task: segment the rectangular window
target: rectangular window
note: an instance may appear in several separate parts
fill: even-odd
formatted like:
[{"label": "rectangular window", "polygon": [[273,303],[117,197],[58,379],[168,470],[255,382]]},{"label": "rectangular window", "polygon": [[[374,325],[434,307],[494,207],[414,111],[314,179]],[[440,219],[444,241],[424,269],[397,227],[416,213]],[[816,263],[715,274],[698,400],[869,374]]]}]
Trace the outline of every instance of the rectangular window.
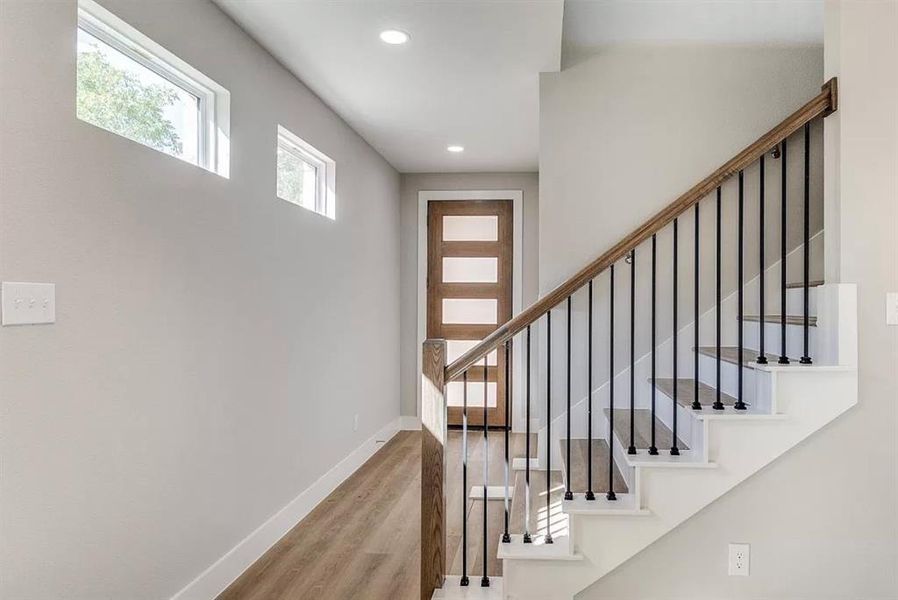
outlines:
[{"label": "rectangular window", "polygon": [[277,197],[293,203],[330,218],[335,219],[335,162],[315,148],[282,126],[278,126],[277,144]]},{"label": "rectangular window", "polygon": [[221,175],[228,176],[229,93],[220,86],[91,0],[80,0],[78,6],[76,113],[79,119]]}]

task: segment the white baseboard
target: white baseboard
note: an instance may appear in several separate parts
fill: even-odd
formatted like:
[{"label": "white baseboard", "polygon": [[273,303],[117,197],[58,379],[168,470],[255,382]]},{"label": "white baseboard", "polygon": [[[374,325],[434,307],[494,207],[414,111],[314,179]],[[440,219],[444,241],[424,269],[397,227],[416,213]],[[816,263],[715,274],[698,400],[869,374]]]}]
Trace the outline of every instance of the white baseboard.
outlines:
[{"label": "white baseboard", "polygon": [[250,566],[299,522],[318,504],[351,475],[400,430],[404,420],[410,417],[399,417],[392,421],[358,447],[275,514],[204,571],[195,579],[173,596],[171,600],[213,600],[242,574]]},{"label": "white baseboard", "polygon": [[415,431],[421,429],[421,421],[419,417],[415,416],[399,416],[399,429],[403,431]]}]

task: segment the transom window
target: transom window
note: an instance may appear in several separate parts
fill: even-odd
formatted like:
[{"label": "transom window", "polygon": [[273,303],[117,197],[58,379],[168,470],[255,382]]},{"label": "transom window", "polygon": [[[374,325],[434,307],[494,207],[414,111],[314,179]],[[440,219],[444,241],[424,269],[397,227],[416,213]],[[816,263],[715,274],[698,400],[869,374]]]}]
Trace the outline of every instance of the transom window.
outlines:
[{"label": "transom window", "polygon": [[277,197],[333,219],[335,218],[335,164],[333,160],[282,126],[279,126],[277,144]]},{"label": "transom window", "polygon": [[227,146],[229,95],[227,91],[91,0],[80,0],[78,11],[76,112],[79,119],[193,164],[216,172],[228,176],[228,150]]}]

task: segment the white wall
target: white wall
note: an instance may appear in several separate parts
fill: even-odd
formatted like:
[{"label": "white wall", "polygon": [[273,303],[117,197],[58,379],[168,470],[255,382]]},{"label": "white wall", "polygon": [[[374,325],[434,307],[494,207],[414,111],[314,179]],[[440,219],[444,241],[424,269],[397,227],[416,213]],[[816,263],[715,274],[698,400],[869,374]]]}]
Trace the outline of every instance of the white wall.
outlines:
[{"label": "white wall", "polygon": [[[581,594],[582,599],[762,598],[775,599],[895,599],[898,593],[898,461],[896,407],[898,396],[898,329],[884,326],[884,293],[898,289],[898,260],[894,243],[898,228],[898,5],[892,2],[829,1],[826,6],[826,75],[840,77],[840,110],[827,120],[827,189],[826,208],[827,278],[857,284],[859,325],[859,405]],[[730,541],[751,543],[751,577],[743,578],[726,576],[726,546]]]},{"label": "white wall", "polygon": [[522,190],[524,210],[523,218],[522,255],[523,265],[522,298],[524,308],[537,299],[538,279],[538,220],[539,216],[538,175],[534,173],[435,173],[431,174],[402,174],[401,181],[401,332],[402,348],[401,397],[402,415],[417,416],[417,357],[421,350],[417,340],[417,290],[418,192],[424,190]]},{"label": "white wall", "polygon": [[[399,415],[399,175],[334,113],[206,0],[139,2],[102,0],[103,5],[231,91],[231,177],[227,180],[77,120],[74,115],[76,2],[3,0],[0,13],[0,279],[57,283],[57,324],[0,329],[0,454],[3,460],[0,505],[0,598],[155,599],[170,597],[358,446]],[[337,161],[337,220],[333,222],[275,198],[275,129],[280,122]]]},{"label": "white wall", "polygon": [[820,47],[783,48],[613,47],[563,72],[541,74],[540,195],[546,200],[540,204],[540,292],[546,293],[685,191],[821,91],[823,55]]},{"label": "white wall", "polygon": [[[606,250],[814,96],[823,82],[823,53],[820,47],[777,48],[611,46],[566,71],[541,75],[540,226],[540,292],[544,294]],[[734,177],[723,186],[723,296],[736,289],[737,233],[737,183]],[[657,341],[665,340],[672,333],[671,227],[658,233]],[[636,357],[650,351],[651,244],[647,242],[637,250]],[[679,327],[693,319],[693,212],[688,212],[679,224]],[[622,261],[615,268],[615,367],[618,372],[629,363],[629,267]],[[713,306],[716,253],[713,245],[715,222],[713,196],[701,203],[701,311]],[[594,386],[599,386],[608,378],[608,273],[595,279],[595,322]],[[745,170],[745,278],[758,274],[758,164]],[[788,154],[789,210],[788,246],[791,250],[801,243],[802,134],[790,141]],[[766,263],[770,265],[779,258],[780,161],[767,157],[767,190]],[[574,296],[572,395],[574,402],[586,396],[585,355],[585,291]],[[812,127],[811,176],[811,232],[822,227],[822,127]],[[553,316],[553,373],[564,374],[565,312],[563,305]],[[553,377],[553,416],[562,412],[566,393],[564,376]],[[746,298],[746,314],[756,312],[757,298]],[[713,330],[702,331],[702,344],[713,343]],[[813,275],[823,274],[821,262],[812,261]],[[659,376],[670,376],[668,363],[659,365]],[[683,377],[691,365],[681,362]],[[540,376],[544,378],[545,362],[542,358]]]}]

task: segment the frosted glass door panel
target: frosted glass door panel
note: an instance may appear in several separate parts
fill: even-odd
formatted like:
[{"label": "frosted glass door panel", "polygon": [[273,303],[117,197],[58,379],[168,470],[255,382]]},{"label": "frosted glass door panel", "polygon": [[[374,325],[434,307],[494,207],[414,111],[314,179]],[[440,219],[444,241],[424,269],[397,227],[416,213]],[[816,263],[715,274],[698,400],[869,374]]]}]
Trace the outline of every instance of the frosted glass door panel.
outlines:
[{"label": "frosted glass door panel", "polygon": [[[462,407],[464,404],[464,382],[450,382],[447,387],[447,400],[448,406],[457,407]],[[483,382],[469,382],[467,392],[467,403],[468,409],[478,407],[482,409],[483,405]],[[490,408],[496,408],[497,386],[496,382],[488,382],[487,387],[487,406]]]},{"label": "frosted glass door panel", "polygon": [[498,258],[494,257],[443,257],[443,283],[498,283]]},{"label": "frosted glass door panel", "polygon": [[445,215],[443,219],[443,241],[498,241],[498,216],[493,215],[481,216],[471,216]]},{"label": "frosted glass door panel", "polygon": [[485,325],[497,324],[498,304],[497,299],[469,299],[443,298],[442,303],[442,324],[462,324]]},{"label": "frosted glass door panel", "polygon": [[[451,363],[480,342],[480,340],[447,340],[447,364]],[[486,356],[489,366],[497,366],[497,361],[498,351],[494,350]],[[482,359],[473,364],[481,366],[485,363]]]}]

